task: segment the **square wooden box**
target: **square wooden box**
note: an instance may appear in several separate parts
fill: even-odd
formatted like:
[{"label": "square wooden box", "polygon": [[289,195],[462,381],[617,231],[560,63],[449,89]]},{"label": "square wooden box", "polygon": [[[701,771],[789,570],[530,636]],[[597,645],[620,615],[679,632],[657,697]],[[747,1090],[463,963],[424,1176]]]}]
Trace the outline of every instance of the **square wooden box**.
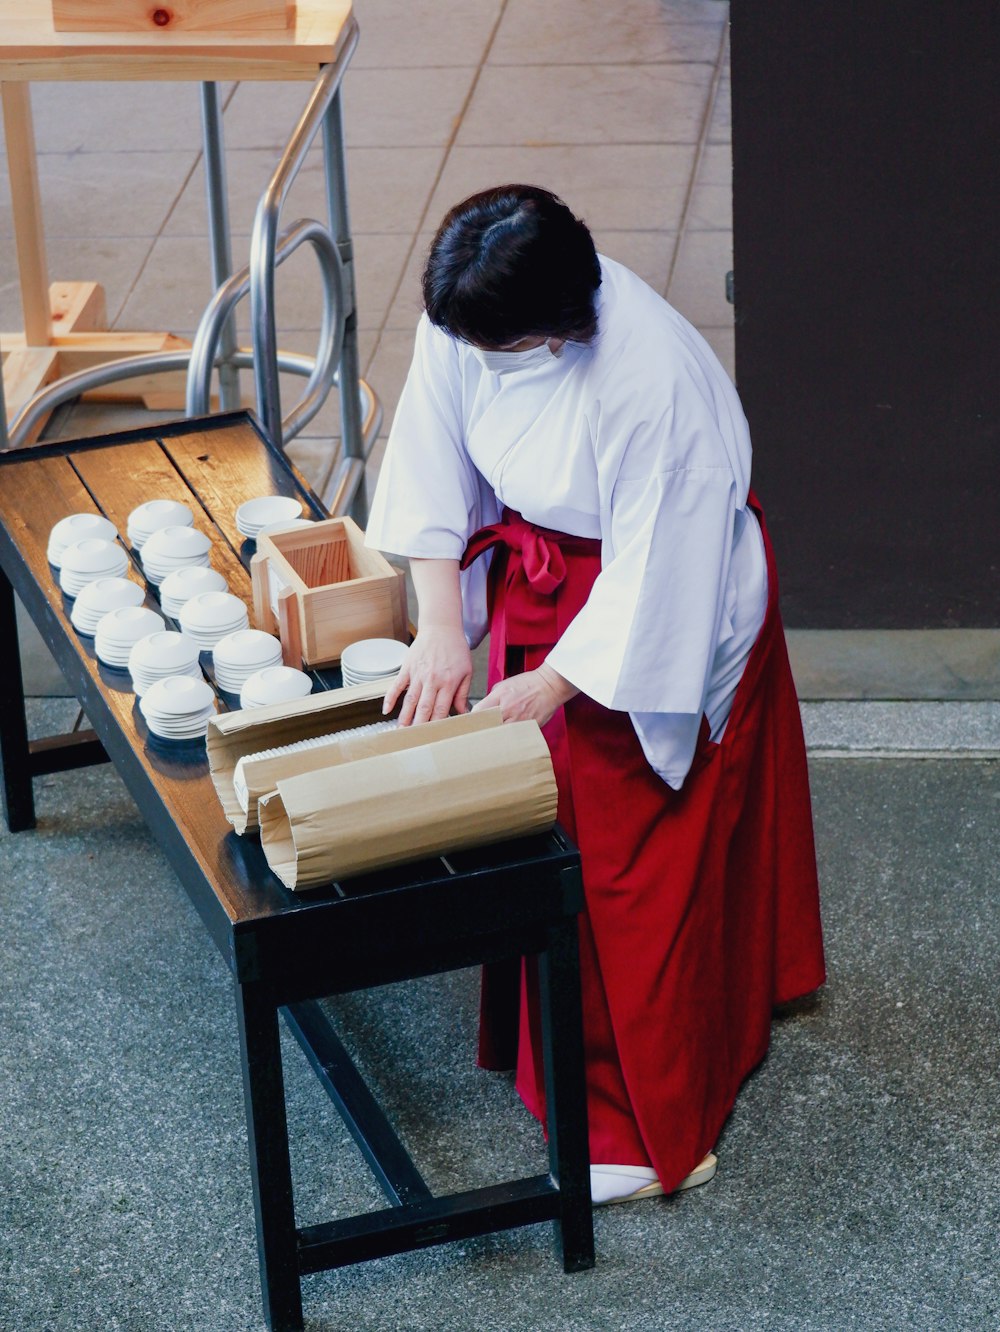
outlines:
[{"label": "square wooden box", "polygon": [[345,647],[361,638],[384,637],[409,641],[405,575],[387,562],[381,554],[364,546],[364,532],[348,517],[323,521],[258,538],[257,551],[251,562],[255,623],[260,629],[280,635],[286,665],[318,667],[337,664]]}]

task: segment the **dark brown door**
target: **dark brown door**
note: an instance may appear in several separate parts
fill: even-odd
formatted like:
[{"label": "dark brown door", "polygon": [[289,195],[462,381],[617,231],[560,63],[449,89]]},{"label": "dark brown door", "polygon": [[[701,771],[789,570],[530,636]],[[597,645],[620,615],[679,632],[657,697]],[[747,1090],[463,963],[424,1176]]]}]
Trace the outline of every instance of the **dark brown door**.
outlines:
[{"label": "dark brown door", "polygon": [[755,437],[755,479],[778,550],[786,622],[795,628],[986,628],[1000,624],[1000,51],[1000,7],[995,0],[907,0],[809,0],[732,0],[734,247],[737,379]]}]

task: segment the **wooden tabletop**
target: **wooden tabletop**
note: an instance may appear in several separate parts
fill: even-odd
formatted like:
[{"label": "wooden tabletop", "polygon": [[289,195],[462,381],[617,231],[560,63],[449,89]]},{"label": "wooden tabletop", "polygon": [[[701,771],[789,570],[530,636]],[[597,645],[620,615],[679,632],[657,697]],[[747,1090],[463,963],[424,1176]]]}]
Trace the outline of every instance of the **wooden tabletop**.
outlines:
[{"label": "wooden tabletop", "polygon": [[[193,508],[196,526],[212,537],[211,562],[248,606],[252,598],[248,564],[254,548],[237,530],[234,511],[247,499],[263,494],[295,495],[314,516],[325,516],[321,506],[284,454],[268,442],[249,413],[238,412],[197,421],[0,453],[0,563],[78,697],[93,727],[233,971],[240,980],[263,980],[290,995],[325,994],[486,959],[484,936],[496,940],[497,956],[509,956],[512,949],[531,952],[547,946],[547,929],[580,908],[579,857],[559,830],[384,870],[298,894],[286,889],[268,867],[257,837],[238,837],[226,819],[211,780],[204,741],[168,742],[150,736],[126,671],[108,669],[96,659],[93,640],[77,633],[47,554],[49,534],[56,521],[74,512],[99,512],[114,522],[126,547],[128,513],[152,497],[179,500]],[[142,586],[141,559],[130,549],[130,577]],[[317,672],[316,688],[335,686],[339,679]],[[155,588],[147,588],[147,604],[159,610]],[[219,708],[237,702],[219,694]]]},{"label": "wooden tabletop", "polygon": [[[90,719],[108,748],[107,727],[102,734],[97,713],[105,708],[207,880],[213,884],[232,923],[253,914],[277,888],[261,854],[259,864],[248,868],[245,854],[231,855],[232,834],[212,785],[203,741],[176,745],[150,736],[126,671],[108,670],[96,658],[93,639],[80,636],[69,621],[73,603],[65,598],[47,558],[48,533],[59,519],[75,512],[97,512],[114,522],[125,545],[130,510],[149,499],[174,499],[190,505],[197,528],[211,536],[210,561],[252,613],[252,590],[247,564],[253,548],[236,529],[235,511],[242,502],[260,495],[290,495],[299,499],[311,517],[325,517],[322,508],[290,463],[266,442],[244,412],[148,433],[139,432],[0,454],[0,521],[24,564],[11,579],[49,641],[82,702],[95,701]],[[145,586],[138,554],[130,548],[130,578]],[[150,584],[146,604],[159,611],[156,590]],[[282,889],[273,904],[279,907],[288,900]]]},{"label": "wooden tabletop", "polygon": [[178,33],[170,29],[114,34],[95,32],[71,33],[54,31],[50,0],[0,0],[0,81],[91,81],[142,80],[210,81],[235,80],[315,80],[320,65],[333,63],[354,29],[351,0],[297,0],[295,24],[283,33]]}]

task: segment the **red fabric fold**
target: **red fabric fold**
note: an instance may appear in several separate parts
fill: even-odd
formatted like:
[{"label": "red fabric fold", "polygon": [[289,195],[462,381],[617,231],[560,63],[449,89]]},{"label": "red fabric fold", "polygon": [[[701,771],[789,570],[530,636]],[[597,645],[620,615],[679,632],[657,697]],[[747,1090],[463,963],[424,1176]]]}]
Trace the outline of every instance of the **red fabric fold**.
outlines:
[{"label": "red fabric fold", "polygon": [[[581,850],[586,906],[579,922],[591,1161],[653,1166],[668,1192],[713,1148],[743,1080],[767,1050],[772,1007],[815,989],[825,979],[805,748],[779,613],[776,569],[759,506],[750,498],[763,527],[770,591],[765,622],[744,671],[721,744],[712,744],[704,721],[694,763],[681,792],[673,792],[649,767],[627,713],[610,710],[579,694],[544,727],[559,786],[559,819]],[[507,511],[501,521],[471,538],[464,563],[493,548],[490,576],[490,682],[539,665],[583,604],[600,569],[600,543],[544,530]],[[479,1060],[485,1067],[510,1067],[516,1049],[518,1089],[529,1109],[544,1122],[545,1109],[536,979],[530,958],[520,977],[492,968],[485,972]]]}]

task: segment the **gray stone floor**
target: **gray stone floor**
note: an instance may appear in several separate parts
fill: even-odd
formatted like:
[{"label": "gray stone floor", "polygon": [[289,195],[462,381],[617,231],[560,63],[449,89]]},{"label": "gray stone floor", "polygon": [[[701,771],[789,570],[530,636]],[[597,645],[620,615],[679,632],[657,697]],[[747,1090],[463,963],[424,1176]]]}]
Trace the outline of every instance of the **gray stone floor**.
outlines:
[{"label": "gray stone floor", "polygon": [[[596,1214],[598,1265],[591,1273],[563,1276],[546,1225],[310,1277],[304,1286],[311,1332],[477,1332],[500,1327],[510,1332],[747,1332],[751,1329],[990,1332],[1000,1324],[1000,1274],[996,1265],[1000,1024],[995,1000],[1000,914],[995,887],[1000,845],[1000,765],[993,761],[813,760],[812,772],[830,978],[817,999],[778,1019],[770,1055],[745,1087],[720,1142],[721,1171],[709,1187],[677,1199],[602,1210]],[[0,837],[4,929],[0,1064],[0,1326],[6,1331],[242,1332],[262,1326],[232,997],[228,974],[116,775],[109,767],[39,781],[37,831]],[[338,1000],[337,1021],[435,1189],[458,1187],[544,1167],[540,1136],[505,1078],[473,1067],[477,978],[465,972]],[[379,1206],[375,1187],[291,1039],[286,1054],[298,1218],[304,1223]],[[73,718],[70,702],[33,702],[32,726],[46,731]]]}]

